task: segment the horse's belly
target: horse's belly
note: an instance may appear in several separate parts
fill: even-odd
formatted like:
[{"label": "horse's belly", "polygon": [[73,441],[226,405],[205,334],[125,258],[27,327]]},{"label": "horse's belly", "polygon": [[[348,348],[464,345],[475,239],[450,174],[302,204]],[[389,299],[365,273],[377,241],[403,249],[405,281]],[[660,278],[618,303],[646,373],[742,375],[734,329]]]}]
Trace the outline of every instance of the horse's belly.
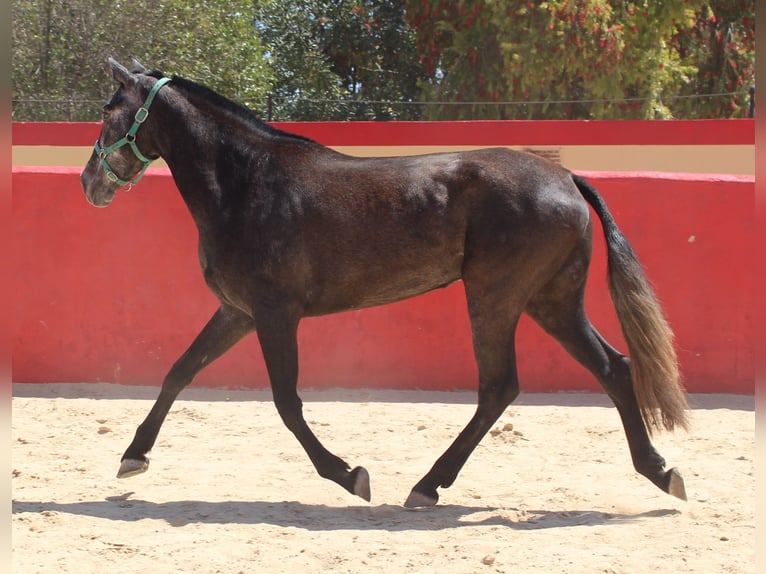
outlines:
[{"label": "horse's belly", "polygon": [[309,294],[309,303],[306,310],[306,315],[320,315],[387,304],[413,297],[448,285],[460,279],[460,263],[456,261],[444,261],[441,265],[425,264],[420,267],[402,267],[382,265],[366,266],[342,271],[318,285],[315,292]]}]

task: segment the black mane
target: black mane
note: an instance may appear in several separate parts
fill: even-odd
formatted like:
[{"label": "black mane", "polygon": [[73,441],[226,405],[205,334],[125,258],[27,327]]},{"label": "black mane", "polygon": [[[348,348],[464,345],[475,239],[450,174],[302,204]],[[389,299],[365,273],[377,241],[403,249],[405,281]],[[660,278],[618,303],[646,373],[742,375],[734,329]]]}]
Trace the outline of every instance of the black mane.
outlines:
[{"label": "black mane", "polygon": [[[278,129],[264,122],[251,110],[229,99],[205,86],[179,76],[172,75],[172,84],[195,97],[202,99],[214,106],[236,117],[252,128],[273,137],[284,137],[310,143],[316,143],[314,140]],[[165,75],[155,69],[145,74],[160,79]]]}]

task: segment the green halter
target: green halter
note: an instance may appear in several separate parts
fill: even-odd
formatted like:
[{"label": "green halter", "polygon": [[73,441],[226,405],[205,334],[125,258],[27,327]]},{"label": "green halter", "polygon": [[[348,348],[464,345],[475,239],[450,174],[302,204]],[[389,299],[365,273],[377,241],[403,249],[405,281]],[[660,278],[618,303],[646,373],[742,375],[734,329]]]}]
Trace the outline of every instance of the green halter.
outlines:
[{"label": "green halter", "polygon": [[[135,142],[136,134],[140,126],[147,118],[149,114],[149,108],[160,88],[172,80],[170,78],[161,78],[155,83],[143,104],[136,112],[133,124],[125,136],[110,146],[103,148],[97,139],[94,147],[95,151],[99,158],[109,180],[121,186],[128,186],[128,190],[139,181],[150,164],[153,160],[145,157],[138,148]],[[144,164],[138,174],[128,181],[123,180],[117,176],[105,158],[112,152],[125,145],[129,145],[137,158]]]}]

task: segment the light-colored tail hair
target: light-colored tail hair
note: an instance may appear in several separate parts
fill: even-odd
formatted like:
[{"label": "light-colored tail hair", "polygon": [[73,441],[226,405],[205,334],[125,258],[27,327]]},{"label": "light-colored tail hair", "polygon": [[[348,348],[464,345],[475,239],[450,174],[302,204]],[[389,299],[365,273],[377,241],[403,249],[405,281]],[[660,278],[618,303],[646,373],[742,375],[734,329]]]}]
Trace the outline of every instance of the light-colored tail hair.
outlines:
[{"label": "light-colored tail hair", "polygon": [[631,377],[633,389],[640,411],[649,431],[663,427],[671,432],[675,427],[688,428],[688,406],[682,385],[672,330],[665,319],[659,302],[632,247],[617,226],[605,203],[596,190],[581,177],[573,175],[573,180],[585,199],[590,203],[601,220],[607,245],[608,275],[610,291],[628,348],[631,364]]}]

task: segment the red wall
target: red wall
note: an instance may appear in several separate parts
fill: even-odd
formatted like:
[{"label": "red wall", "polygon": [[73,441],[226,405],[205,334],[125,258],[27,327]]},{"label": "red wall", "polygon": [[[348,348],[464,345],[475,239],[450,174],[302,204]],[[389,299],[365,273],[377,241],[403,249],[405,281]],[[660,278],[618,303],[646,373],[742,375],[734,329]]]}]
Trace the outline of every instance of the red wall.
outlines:
[{"label": "red wall", "polygon": [[[273,124],[281,129],[308,137],[328,146],[451,146],[622,145],[753,145],[755,141],[754,119],[739,119],[735,120],[577,121],[566,120],[524,121],[366,122],[278,122]],[[78,123],[56,122],[16,122],[11,125],[13,146],[92,146],[98,136],[101,124],[97,122]]]},{"label": "red wall", "polygon": [[[13,349],[13,380],[18,382],[109,381],[130,384],[157,384],[217,307],[200,274],[196,257],[196,230],[166,170],[151,170],[134,191],[119,194],[109,209],[97,210],[86,203],[79,182],[79,168],[13,168],[13,247],[15,254],[16,325]],[[754,392],[752,304],[753,290],[751,275],[754,229],[754,177],[640,173],[586,173],[604,196],[621,227],[634,245],[663,302],[676,334],[686,385],[691,392]],[[458,284],[399,304],[303,321],[300,332],[302,388],[365,387],[436,389],[474,389],[476,377],[462,287]],[[517,336],[520,377],[524,391],[596,390],[596,382],[530,321],[523,322]],[[196,385],[264,388],[268,383],[255,336],[246,339],[198,377]],[[603,240],[598,226],[586,306],[596,327],[616,346],[623,346],[606,287]],[[14,144],[22,144],[14,125]]]}]

